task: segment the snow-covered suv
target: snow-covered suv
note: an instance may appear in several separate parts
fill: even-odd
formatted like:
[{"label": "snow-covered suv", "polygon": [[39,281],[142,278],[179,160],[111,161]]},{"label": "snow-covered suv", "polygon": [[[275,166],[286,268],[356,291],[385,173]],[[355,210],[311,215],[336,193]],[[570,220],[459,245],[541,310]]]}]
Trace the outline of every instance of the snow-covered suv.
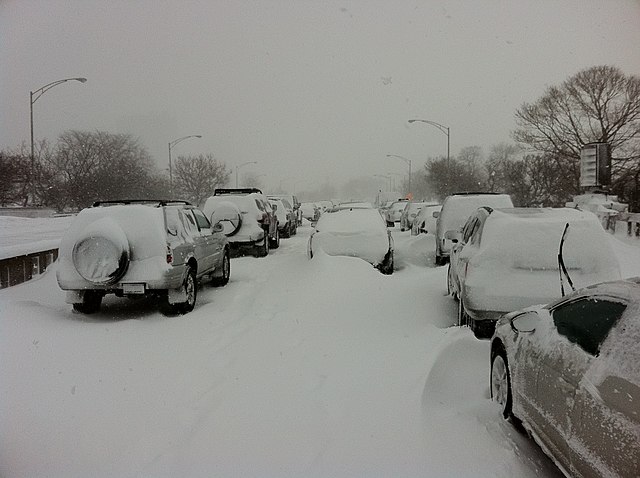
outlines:
[{"label": "snow-covered suv", "polygon": [[214,195],[208,198],[203,208],[206,217],[210,219],[212,223],[220,223],[223,227],[234,255],[239,255],[248,251],[259,257],[267,256],[271,247],[275,249],[279,247],[280,237],[277,225],[277,219],[270,203],[260,190],[255,188],[226,188],[214,190]]},{"label": "snow-covered suv", "polygon": [[207,278],[215,285],[223,286],[228,282],[230,273],[229,246],[221,224],[210,224],[202,211],[185,201],[139,200],[100,201],[81,211],[62,239],[59,250],[57,280],[61,289],[67,291],[66,301],[78,312],[93,313],[99,310],[103,296],[110,293],[133,297],[151,294],[160,297],[162,311],[170,313],[187,313],[194,308],[197,295],[197,280]]}]

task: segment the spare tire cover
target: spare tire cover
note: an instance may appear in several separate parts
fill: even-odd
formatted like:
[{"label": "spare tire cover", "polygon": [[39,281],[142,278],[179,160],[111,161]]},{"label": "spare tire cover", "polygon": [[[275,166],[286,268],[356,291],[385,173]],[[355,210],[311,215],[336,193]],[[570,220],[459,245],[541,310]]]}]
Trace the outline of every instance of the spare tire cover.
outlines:
[{"label": "spare tire cover", "polygon": [[79,237],[74,246],[72,256],[74,266],[79,274],[88,281],[98,285],[108,285],[117,282],[125,273],[129,264],[129,244],[123,229],[111,218],[107,217],[90,224]]},{"label": "spare tire cover", "polygon": [[237,205],[229,201],[222,201],[216,205],[211,215],[211,223],[214,225],[219,222],[223,227],[223,231],[226,236],[232,236],[238,232],[242,224],[242,215]]}]

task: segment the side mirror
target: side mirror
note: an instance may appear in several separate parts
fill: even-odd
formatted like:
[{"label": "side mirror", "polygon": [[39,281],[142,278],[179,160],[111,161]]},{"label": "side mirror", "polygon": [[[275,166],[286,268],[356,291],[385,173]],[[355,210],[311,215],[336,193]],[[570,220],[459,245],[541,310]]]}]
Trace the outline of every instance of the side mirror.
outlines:
[{"label": "side mirror", "polygon": [[459,242],[461,238],[461,234],[459,231],[455,230],[450,230],[445,232],[444,237],[444,238],[449,240],[453,242],[453,243],[457,243]]},{"label": "side mirror", "polygon": [[212,226],[212,232],[215,233],[223,232],[224,230],[224,226],[219,222],[216,223],[216,224]]},{"label": "side mirror", "polygon": [[538,326],[540,319],[537,313],[533,312],[528,312],[519,315],[512,319],[511,320],[511,326],[514,331],[521,333],[531,333],[535,332],[537,326]]},{"label": "side mirror", "polygon": [[432,217],[437,219],[439,217],[440,213],[440,211],[435,211],[432,213]]}]

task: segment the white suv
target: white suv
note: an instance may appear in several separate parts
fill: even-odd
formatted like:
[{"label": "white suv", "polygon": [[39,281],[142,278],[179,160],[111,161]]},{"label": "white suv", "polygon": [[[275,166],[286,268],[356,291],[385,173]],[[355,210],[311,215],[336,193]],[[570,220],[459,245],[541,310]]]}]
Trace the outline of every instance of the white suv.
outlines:
[{"label": "white suv", "polygon": [[240,255],[249,252],[258,257],[264,257],[268,255],[271,248],[275,249],[279,247],[280,236],[277,224],[277,218],[270,203],[260,190],[255,188],[233,188],[229,189],[216,189],[213,196],[208,198],[203,208],[205,215],[213,223],[221,223],[234,255]]},{"label": "white suv", "polygon": [[197,293],[197,280],[205,278],[211,279],[214,285],[224,285],[229,281],[230,267],[228,242],[219,224],[212,225],[200,210],[184,201],[126,200],[96,202],[92,207],[82,210],[62,239],[59,250],[57,280],[61,289],[67,291],[66,301],[79,313],[93,313],[99,311],[103,296],[110,293],[122,296],[156,295],[160,298],[162,310],[171,313],[185,313],[194,309]]}]

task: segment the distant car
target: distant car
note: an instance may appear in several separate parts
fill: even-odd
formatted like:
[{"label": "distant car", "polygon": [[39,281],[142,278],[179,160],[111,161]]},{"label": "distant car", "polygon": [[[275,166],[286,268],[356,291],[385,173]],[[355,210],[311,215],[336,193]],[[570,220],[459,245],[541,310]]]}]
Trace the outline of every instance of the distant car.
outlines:
[{"label": "distant car", "polygon": [[408,201],[407,199],[402,199],[393,202],[386,208],[385,215],[386,225],[389,227],[393,227],[397,221],[399,222],[403,211]]},{"label": "distant car", "polygon": [[292,194],[268,194],[267,197],[271,198],[275,198],[286,199],[293,208],[296,214],[296,227],[293,232],[294,236],[297,232],[296,228],[302,224],[302,213],[300,209],[300,204],[296,196]]},{"label": "distant car", "polygon": [[318,221],[308,241],[308,256],[312,259],[319,249],[329,255],[358,257],[370,263],[384,274],[392,274],[394,265],[394,247],[391,235],[378,211],[373,208],[346,208],[323,214]]},{"label": "distant car", "polygon": [[500,208],[513,207],[512,201],[509,195],[492,193],[456,193],[445,198],[440,212],[434,212],[433,216],[437,218],[435,236],[436,234],[436,242],[435,261],[436,265],[443,265],[448,262],[450,250],[452,245],[451,241],[443,236],[446,231],[460,228],[464,225],[468,218],[478,207],[487,206],[494,208]]},{"label": "distant car", "polygon": [[420,202],[408,201],[405,206],[401,214],[400,221],[400,230],[403,232],[411,229],[414,220],[420,210],[425,206],[435,204],[424,202]]},{"label": "distant car", "polygon": [[288,236],[284,235],[281,237],[289,237],[297,234],[298,221],[299,211],[299,203],[298,207],[294,207],[287,195],[269,195],[266,197],[270,200],[274,199],[277,200],[282,200],[285,207],[290,218],[289,221],[289,231]]},{"label": "distant car", "polygon": [[275,211],[280,237],[287,238],[291,236],[291,231],[294,227],[293,225],[296,219],[295,214],[290,206],[289,207],[285,207],[286,199],[268,199]]},{"label": "distant car", "polygon": [[638,477],[640,465],[640,278],[594,285],[571,294],[548,305],[534,307],[509,314],[499,320],[491,342],[491,365],[490,382],[491,398],[500,405],[503,416],[521,424],[568,476],[593,477]]},{"label": "distant car", "polygon": [[433,214],[435,212],[439,214],[441,210],[442,205],[426,205],[417,214],[412,224],[411,231],[411,235],[417,235],[427,233],[435,234],[437,221]]},{"label": "distant car", "polygon": [[329,200],[325,200],[323,201],[319,201],[316,203],[317,205],[320,209],[321,214],[330,209],[334,206],[333,202]]},{"label": "distant car", "polygon": [[300,204],[300,209],[302,213],[302,217],[309,221],[313,224],[319,219],[320,215],[320,211],[318,207],[315,203],[309,202],[304,202]]},{"label": "distant car", "polygon": [[78,312],[89,314],[99,311],[103,297],[107,294],[132,297],[155,295],[160,298],[163,311],[171,313],[186,313],[192,311],[196,302],[198,280],[207,278],[220,287],[228,282],[230,273],[229,246],[220,224],[211,224],[202,211],[184,201],[127,200],[97,202],[91,207],[82,210],[62,238],[59,250],[57,280],[61,289],[67,291],[66,300]]},{"label": "distant car", "polygon": [[[567,208],[516,208],[494,209],[485,206],[477,209],[469,218],[461,231],[446,231],[445,236],[453,242],[447,279],[449,292],[459,300],[458,325],[469,325],[478,337],[490,337],[496,321],[502,314],[528,306],[549,302],[561,296],[563,287],[568,291],[571,281],[575,287],[583,287],[604,281],[620,279],[621,275],[616,256],[610,245],[609,238],[595,215],[590,212]],[[561,275],[558,262],[560,252],[567,272],[565,276]]]},{"label": "distant car", "polygon": [[280,236],[277,226],[277,219],[269,202],[259,189],[252,188],[231,188],[227,189],[216,189],[213,196],[209,197],[205,203],[203,211],[212,223],[221,223],[224,227],[224,232],[228,239],[233,255],[239,255],[249,252],[258,257],[264,257],[268,255],[271,248],[275,249],[279,247]]}]

